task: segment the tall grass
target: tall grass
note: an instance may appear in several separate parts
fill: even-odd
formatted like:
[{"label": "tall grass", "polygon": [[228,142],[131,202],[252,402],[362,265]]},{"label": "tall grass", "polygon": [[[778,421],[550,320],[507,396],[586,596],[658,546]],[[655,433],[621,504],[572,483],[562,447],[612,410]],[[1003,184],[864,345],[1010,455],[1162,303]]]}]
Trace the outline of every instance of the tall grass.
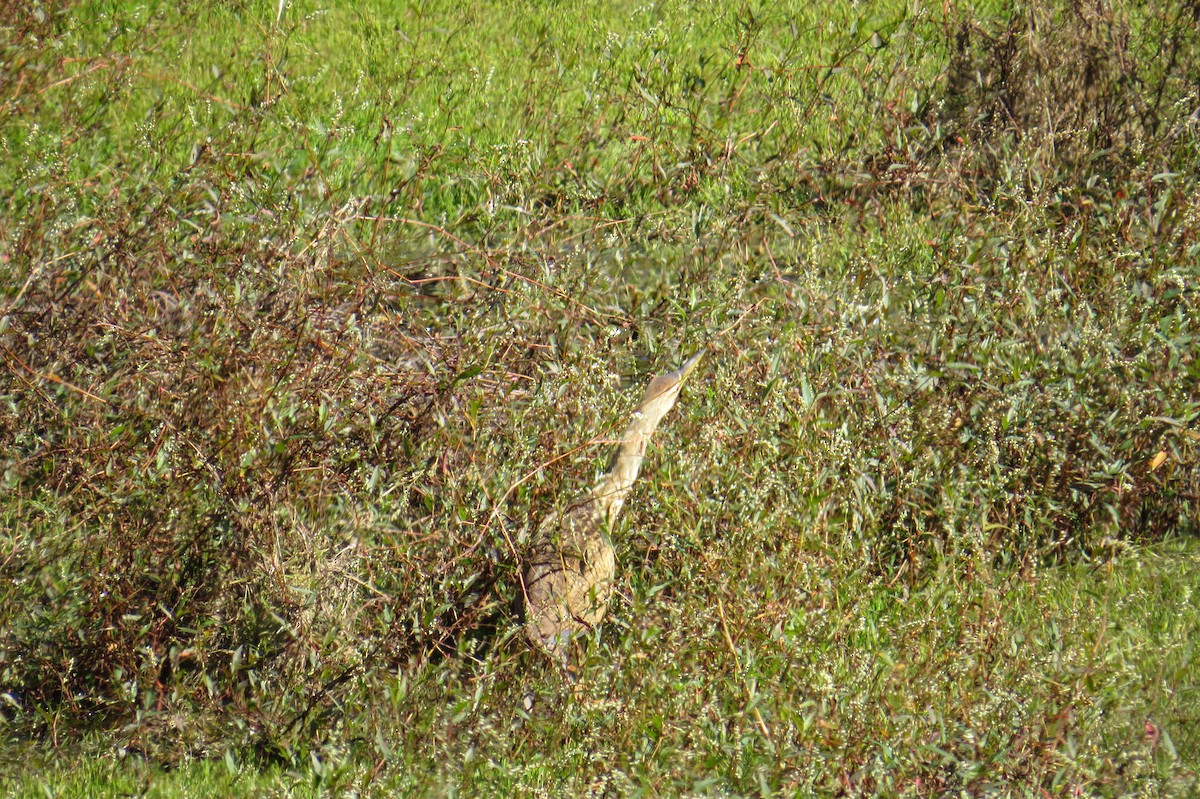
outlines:
[{"label": "tall grass", "polygon": [[[3,15],[2,181],[15,187],[0,218],[0,449],[2,453],[0,675],[8,748],[22,758],[118,751],[169,764],[216,757],[339,790],[422,792],[447,781],[477,792],[967,794],[1025,785],[1029,793],[1183,791],[1195,781],[1194,545],[1200,484],[1195,318],[1198,274],[1196,12],[1037,1],[995,11],[833,3],[819,9],[668,3],[603,9],[291,4],[168,4],[45,3]],[[619,539],[619,600],[571,686],[514,638],[516,575],[536,521],[588,485],[643,379],[700,345],[715,353],[659,441]]]}]

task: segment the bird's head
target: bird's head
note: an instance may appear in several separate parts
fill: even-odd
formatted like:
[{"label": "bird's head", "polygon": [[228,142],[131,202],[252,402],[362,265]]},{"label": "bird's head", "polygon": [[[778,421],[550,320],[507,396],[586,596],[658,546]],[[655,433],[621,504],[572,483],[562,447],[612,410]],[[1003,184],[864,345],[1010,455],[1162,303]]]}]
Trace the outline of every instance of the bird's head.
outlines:
[{"label": "bird's head", "polygon": [[681,367],[671,372],[653,378],[637,411],[655,426],[673,406],[683,385],[703,355],[702,349],[688,359]]}]

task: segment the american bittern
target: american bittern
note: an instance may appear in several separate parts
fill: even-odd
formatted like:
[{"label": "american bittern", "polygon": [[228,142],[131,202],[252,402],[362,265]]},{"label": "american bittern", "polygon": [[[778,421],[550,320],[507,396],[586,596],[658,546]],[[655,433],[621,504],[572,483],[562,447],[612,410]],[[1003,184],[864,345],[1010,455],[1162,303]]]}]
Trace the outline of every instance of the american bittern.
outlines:
[{"label": "american bittern", "polygon": [[523,576],[525,602],[526,636],[530,642],[555,658],[565,662],[571,639],[596,627],[606,615],[615,572],[615,551],[608,534],[637,478],[651,435],[676,401],[683,384],[700,359],[702,352],[694,355],[677,370],[654,378],[620,441],[610,469],[589,493],[573,502],[562,514],[553,513],[540,524],[534,550]]}]

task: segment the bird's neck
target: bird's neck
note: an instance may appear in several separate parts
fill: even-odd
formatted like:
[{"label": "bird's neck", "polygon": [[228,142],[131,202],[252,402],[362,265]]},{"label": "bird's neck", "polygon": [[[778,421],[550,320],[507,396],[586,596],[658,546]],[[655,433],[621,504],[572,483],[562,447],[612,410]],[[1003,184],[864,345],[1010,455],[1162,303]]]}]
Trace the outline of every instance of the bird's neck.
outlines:
[{"label": "bird's neck", "polygon": [[610,525],[616,520],[631,489],[639,474],[641,464],[645,455],[649,439],[657,424],[657,419],[650,419],[638,413],[627,429],[614,456],[610,470],[593,489],[592,496],[601,509]]}]

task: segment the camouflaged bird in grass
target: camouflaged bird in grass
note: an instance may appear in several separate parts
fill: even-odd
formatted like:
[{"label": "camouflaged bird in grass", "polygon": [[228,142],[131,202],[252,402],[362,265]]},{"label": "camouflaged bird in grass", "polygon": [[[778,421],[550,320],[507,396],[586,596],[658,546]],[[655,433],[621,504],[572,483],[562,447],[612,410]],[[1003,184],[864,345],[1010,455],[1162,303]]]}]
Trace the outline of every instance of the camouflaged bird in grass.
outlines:
[{"label": "camouflaged bird in grass", "polygon": [[605,617],[612,591],[616,564],[609,532],[638,476],[650,436],[675,403],[685,381],[703,355],[697,352],[677,370],[652,379],[619,444],[610,470],[587,495],[579,498],[560,513],[551,514],[540,524],[536,542],[523,576],[526,634],[530,642],[552,657],[566,663],[570,640],[595,628]]}]

